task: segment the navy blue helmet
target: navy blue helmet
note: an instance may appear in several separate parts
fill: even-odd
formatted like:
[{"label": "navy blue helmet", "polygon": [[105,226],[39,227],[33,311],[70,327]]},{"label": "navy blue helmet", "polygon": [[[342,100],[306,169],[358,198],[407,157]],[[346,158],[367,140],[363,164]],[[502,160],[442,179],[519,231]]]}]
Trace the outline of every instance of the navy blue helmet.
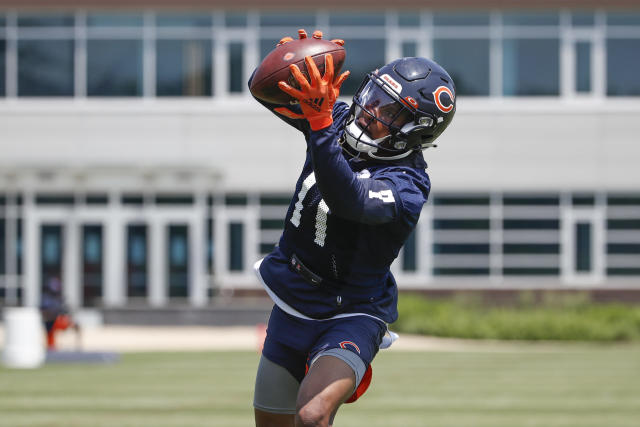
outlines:
[{"label": "navy blue helmet", "polygon": [[408,156],[411,152],[435,146],[434,142],[450,123],[456,111],[454,82],[447,72],[435,62],[425,58],[409,57],[396,60],[373,72],[368,74],[354,96],[349,118],[345,124],[345,131],[341,141],[343,149],[353,156],[366,153],[372,158],[384,160],[394,160]]}]

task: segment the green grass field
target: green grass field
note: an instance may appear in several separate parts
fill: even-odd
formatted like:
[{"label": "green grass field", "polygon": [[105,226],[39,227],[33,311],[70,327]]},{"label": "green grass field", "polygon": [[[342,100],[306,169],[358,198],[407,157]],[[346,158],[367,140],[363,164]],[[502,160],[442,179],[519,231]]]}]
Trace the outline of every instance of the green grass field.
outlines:
[{"label": "green grass field", "polygon": [[[334,426],[455,426],[517,427],[522,426],[594,426],[603,427],[640,425],[640,345],[595,346],[589,345],[546,344],[540,345],[515,345],[499,352],[383,352],[374,361],[373,388],[357,403],[342,407]],[[250,352],[216,352],[212,353],[157,353],[124,355],[120,363],[102,366],[80,365],[48,365],[41,369],[29,371],[0,369],[0,426],[220,426],[253,426],[252,391],[258,355]]]}]

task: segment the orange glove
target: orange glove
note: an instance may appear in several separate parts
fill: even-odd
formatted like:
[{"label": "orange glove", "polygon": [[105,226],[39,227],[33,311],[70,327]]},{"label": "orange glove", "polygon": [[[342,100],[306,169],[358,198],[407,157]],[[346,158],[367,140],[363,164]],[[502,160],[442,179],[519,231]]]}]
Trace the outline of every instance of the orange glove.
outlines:
[{"label": "orange glove", "polygon": [[328,127],[333,123],[332,112],[342,84],[351,72],[346,71],[334,80],[333,56],[328,53],[325,57],[325,73],[322,77],[311,56],[305,57],[305,62],[310,78],[309,82],[294,63],[289,66],[291,72],[301,90],[293,88],[283,80],[278,83],[280,89],[299,101],[303,114],[297,114],[284,107],[275,108],[274,111],[293,119],[299,119],[306,118],[312,130],[318,130]]},{"label": "orange glove", "polygon": [[[279,41],[276,46],[279,46],[294,40],[292,37],[286,36]],[[298,35],[300,40],[307,38],[307,32],[303,29],[298,29]],[[321,30],[317,30],[313,32],[313,37],[317,39],[322,39],[323,34]],[[344,46],[344,40],[340,39],[333,39],[330,41],[341,46]]]},{"label": "orange glove", "polygon": [[[288,36],[284,37],[278,42],[276,46],[279,46],[286,43],[293,41],[292,37]],[[305,39],[307,38],[307,34],[305,30],[303,29],[299,29],[298,32],[299,40]],[[317,39],[316,34],[317,33],[321,34],[319,38],[322,38],[322,32],[318,31],[314,32],[314,37]]]}]

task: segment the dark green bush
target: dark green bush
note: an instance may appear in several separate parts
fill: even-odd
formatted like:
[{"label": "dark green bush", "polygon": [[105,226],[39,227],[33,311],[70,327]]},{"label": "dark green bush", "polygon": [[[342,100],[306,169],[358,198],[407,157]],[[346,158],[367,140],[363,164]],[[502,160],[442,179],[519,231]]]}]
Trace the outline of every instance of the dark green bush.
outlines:
[{"label": "dark green bush", "polygon": [[392,325],[392,329],[402,332],[444,337],[515,340],[573,340],[596,341],[625,341],[640,340],[640,307],[613,303],[603,304],[593,303],[580,294],[566,295],[545,295],[541,302],[536,302],[526,293],[512,306],[493,306],[485,304],[478,298],[458,297],[447,299],[428,299],[422,296],[407,294],[401,294],[399,302],[400,319]]}]

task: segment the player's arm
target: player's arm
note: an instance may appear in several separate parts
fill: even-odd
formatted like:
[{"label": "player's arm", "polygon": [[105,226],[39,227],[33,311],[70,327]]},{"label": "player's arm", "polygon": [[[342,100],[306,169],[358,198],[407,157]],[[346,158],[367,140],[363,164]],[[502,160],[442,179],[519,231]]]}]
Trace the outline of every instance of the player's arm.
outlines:
[{"label": "player's arm", "polygon": [[325,201],[333,214],[355,221],[374,224],[392,221],[396,218],[399,211],[396,200],[397,195],[388,181],[365,178],[361,180],[352,172],[337,143],[337,131],[333,125],[333,107],[339,94],[340,86],[349,74],[346,72],[334,79],[333,59],[331,55],[325,55],[325,75],[321,76],[311,57],[306,57],[305,61],[310,77],[309,82],[295,65],[290,66],[291,72],[301,89],[296,89],[282,81],[278,84],[282,90],[299,100],[303,116],[308,121],[311,130],[308,140],[317,185]]},{"label": "player's arm", "polygon": [[381,180],[355,174],[348,165],[337,142],[338,130],[331,126],[323,129],[311,132],[309,142],[311,157],[318,188],[331,213],[355,221],[370,224],[380,224],[394,221],[402,209],[402,196],[398,192],[393,179],[387,179]]}]

